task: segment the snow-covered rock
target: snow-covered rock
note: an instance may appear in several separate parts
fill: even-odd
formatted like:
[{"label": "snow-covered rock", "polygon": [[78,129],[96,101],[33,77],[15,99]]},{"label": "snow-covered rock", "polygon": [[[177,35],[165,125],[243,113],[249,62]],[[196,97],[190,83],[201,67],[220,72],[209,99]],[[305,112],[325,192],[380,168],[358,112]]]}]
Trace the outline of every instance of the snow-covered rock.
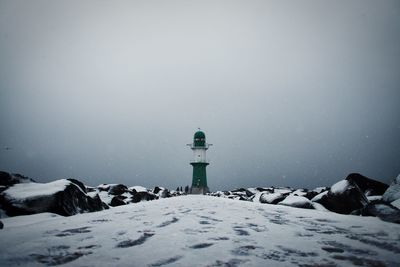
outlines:
[{"label": "snow-covered rock", "polygon": [[396,200],[392,202],[391,201],[391,205],[396,207],[396,208],[400,209],[400,199],[398,199]]},{"label": "snow-covered rock", "polygon": [[372,195],[374,196],[367,196],[367,198],[369,202],[379,200],[383,199],[382,198],[382,196],[376,195]]},{"label": "snow-covered rock", "polygon": [[290,194],[290,195],[299,196],[306,196],[308,192],[306,189],[298,189],[296,190],[291,193]]},{"label": "snow-covered rock", "polygon": [[16,184],[23,183],[25,183],[36,182],[32,179],[19,174],[12,174],[7,172],[1,171],[0,172],[0,186],[4,186],[7,187]]},{"label": "snow-covered rock", "polygon": [[352,212],[352,214],[366,216],[373,216],[378,217],[383,220],[395,223],[400,223],[400,210],[390,204],[384,202],[380,200],[376,200],[369,203],[366,206],[359,210]]},{"label": "snow-covered rock", "polygon": [[309,209],[313,209],[314,207],[311,201],[305,197],[301,196],[291,195],[289,195],[282,201],[277,204],[281,205],[290,206],[292,207]]},{"label": "snow-covered rock", "polygon": [[167,189],[163,187],[156,186],[153,190],[152,193],[156,195],[157,197],[162,198],[166,198],[171,197],[170,191]]},{"label": "snow-covered rock", "polygon": [[394,180],[389,187],[385,192],[383,195],[382,199],[387,202],[393,202],[399,199],[400,199],[400,173]]},{"label": "snow-covered rock", "polygon": [[323,197],[329,193],[329,191],[325,191],[321,193],[320,193],[311,199],[312,202],[319,202]]},{"label": "snow-covered rock", "polygon": [[363,208],[368,202],[368,200],[358,186],[351,181],[346,180],[342,180],[334,184],[329,191],[324,192],[314,197],[312,201],[322,204],[326,208],[331,211],[344,214],[348,214],[355,210]]},{"label": "snow-covered rock", "polygon": [[124,205],[128,204],[124,201],[127,198],[121,195],[117,195],[119,196],[114,196],[111,200],[110,204],[109,205],[113,207]]},{"label": "snow-covered rock", "polygon": [[50,212],[66,216],[84,212],[98,211],[104,209],[104,205],[103,204],[98,196],[90,197],[82,190],[80,186],[67,179],[63,179],[48,183],[27,183],[15,184],[0,194],[0,204],[2,209],[10,216],[39,213],[44,212]]},{"label": "snow-covered rock", "polygon": [[158,196],[151,192],[144,191],[140,191],[138,192],[134,192],[130,193],[134,196],[132,196],[132,202],[135,203],[143,201],[149,201],[154,200],[158,198]]},{"label": "snow-covered rock", "polygon": [[351,181],[358,186],[361,190],[366,196],[381,195],[386,191],[389,186],[389,185],[386,184],[372,179],[364,176],[358,173],[350,173],[346,178],[346,180]]},{"label": "snow-covered rock", "polygon": [[111,185],[108,190],[109,194],[114,195],[121,195],[127,192],[128,192],[128,187],[122,184],[118,184],[114,185]]},{"label": "snow-covered rock", "polygon": [[288,194],[283,194],[278,192],[276,193],[262,193],[259,199],[260,204],[261,203],[272,204],[276,204],[285,199],[287,195]]},{"label": "snow-covered rock", "polygon": [[312,192],[314,192],[318,194],[322,193],[323,192],[327,191],[330,189],[327,187],[318,187],[312,190]]},{"label": "snow-covered rock", "polygon": [[134,192],[148,192],[148,189],[142,186],[132,186],[128,188],[129,191]]}]

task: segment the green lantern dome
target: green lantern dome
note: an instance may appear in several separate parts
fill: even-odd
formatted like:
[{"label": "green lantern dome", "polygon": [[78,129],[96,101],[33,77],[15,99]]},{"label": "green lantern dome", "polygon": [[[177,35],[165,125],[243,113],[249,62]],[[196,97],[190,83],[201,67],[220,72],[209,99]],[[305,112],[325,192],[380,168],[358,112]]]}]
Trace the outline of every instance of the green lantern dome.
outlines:
[{"label": "green lantern dome", "polygon": [[197,131],[194,135],[194,146],[197,147],[204,147],[205,145],[205,134],[204,132],[199,130],[200,131]]},{"label": "green lantern dome", "polygon": [[202,131],[197,131],[194,135],[194,139],[198,138],[201,139],[205,139],[205,133]]}]

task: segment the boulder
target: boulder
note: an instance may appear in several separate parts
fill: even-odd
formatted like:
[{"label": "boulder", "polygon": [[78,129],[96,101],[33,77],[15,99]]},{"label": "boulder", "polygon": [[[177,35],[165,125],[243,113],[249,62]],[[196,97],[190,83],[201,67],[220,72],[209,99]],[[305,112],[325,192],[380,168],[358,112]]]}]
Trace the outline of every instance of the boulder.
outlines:
[{"label": "boulder", "polygon": [[96,188],[91,186],[86,186],[88,185],[85,186],[86,192],[96,192]]},{"label": "boulder", "polygon": [[383,195],[386,190],[388,189],[389,185],[386,184],[372,179],[364,176],[358,173],[350,173],[346,178],[346,180],[351,181],[358,186],[361,190],[366,196],[379,195]]},{"label": "boulder", "polygon": [[168,189],[161,187],[156,186],[153,191],[153,193],[159,197],[160,198],[166,198],[171,197],[171,195]]},{"label": "boulder", "polygon": [[306,189],[298,189],[294,191],[289,195],[300,196],[306,196],[308,192],[308,190]]},{"label": "boulder", "polygon": [[303,196],[309,199],[310,200],[312,199],[319,194],[323,193],[324,192],[329,190],[329,188],[327,187],[318,187],[310,191],[306,191],[308,192]]},{"label": "boulder", "polygon": [[19,174],[11,174],[6,172],[0,171],[0,185],[3,186],[10,186],[15,184],[24,183],[35,182],[33,179],[23,176]]},{"label": "boulder", "polygon": [[398,199],[396,200],[392,202],[391,201],[391,205],[396,207],[396,208],[400,209],[400,199]]},{"label": "boulder", "polygon": [[385,221],[396,223],[400,223],[400,210],[392,205],[384,202],[380,200],[376,200],[369,203],[364,207],[360,209],[353,212],[351,213],[355,215],[368,216],[374,216],[379,218]]},{"label": "boulder", "polygon": [[127,203],[126,204],[124,200],[125,198],[121,196],[114,196],[111,201],[110,206],[114,207],[117,206],[126,205]]},{"label": "boulder", "polygon": [[135,203],[143,201],[149,201],[157,199],[157,196],[155,194],[145,191],[140,191],[138,192],[131,192],[132,196],[132,202]]},{"label": "boulder", "polygon": [[270,187],[268,188],[261,187],[257,187],[256,190],[260,192],[268,191],[266,192],[270,193],[274,193],[274,189]]},{"label": "boulder", "polygon": [[135,192],[133,193],[140,192],[148,192],[147,188],[146,188],[142,186],[131,186],[133,187],[129,187],[128,190],[131,192]]},{"label": "boulder", "polygon": [[246,197],[250,197],[254,195],[254,193],[250,190],[243,188],[240,188],[230,191],[236,195]]},{"label": "boulder", "polygon": [[292,207],[310,209],[314,209],[313,203],[310,200],[303,196],[289,195],[282,201],[277,204],[282,205],[283,205]]},{"label": "boulder", "polygon": [[312,199],[311,201],[319,203],[323,205],[327,209],[334,212],[344,214],[348,214],[355,210],[360,209],[367,205],[368,201],[364,194],[354,182],[347,180],[342,180],[333,185],[330,190],[319,194]]},{"label": "boulder", "polygon": [[10,187],[6,190],[0,193],[0,206],[5,211],[8,216],[25,215],[46,212],[55,213],[64,216],[69,216],[79,213],[103,210],[104,206],[99,197],[95,198],[90,197],[76,184],[69,180],[63,179],[48,183],[26,183],[16,184]]},{"label": "boulder", "polygon": [[114,185],[110,185],[109,190],[108,188],[108,193],[112,195],[120,195],[125,193],[128,192],[128,187],[122,184],[116,184]]},{"label": "boulder", "polygon": [[70,179],[66,179],[68,180],[75,184],[76,185],[85,193],[87,193],[86,187],[83,183],[78,180],[72,178],[68,178]]},{"label": "boulder", "polygon": [[276,193],[262,193],[259,199],[260,203],[269,204],[276,204],[280,202],[285,199],[288,194]]},{"label": "boulder", "polygon": [[9,186],[4,186],[0,185],[0,193],[7,189],[8,187]]},{"label": "boulder", "polygon": [[109,189],[111,185],[107,184],[101,184],[97,186],[97,189],[100,191],[104,191],[108,192]]},{"label": "boulder", "polygon": [[399,199],[400,199],[400,173],[394,180],[384,193],[382,197],[382,200],[391,203],[389,202],[393,202]]},{"label": "boulder", "polygon": [[4,225],[2,221],[0,221],[0,229],[3,229],[4,227]]}]

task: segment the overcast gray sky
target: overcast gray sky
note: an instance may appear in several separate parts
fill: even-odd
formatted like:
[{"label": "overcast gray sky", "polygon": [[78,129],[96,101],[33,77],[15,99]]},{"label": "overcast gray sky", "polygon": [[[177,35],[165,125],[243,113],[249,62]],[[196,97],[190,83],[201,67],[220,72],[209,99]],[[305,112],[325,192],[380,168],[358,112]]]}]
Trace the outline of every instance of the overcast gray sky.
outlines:
[{"label": "overcast gray sky", "polygon": [[313,188],[320,185],[330,185],[352,172],[359,172],[370,177],[389,183],[400,171],[400,1],[248,1],[13,1],[0,1],[0,170],[21,173],[42,182],[73,177],[93,186],[103,182],[148,186],[161,185],[172,188],[191,183],[191,150],[184,145],[191,142],[197,127],[204,129],[208,142],[215,144],[209,151],[208,181],[211,190],[269,185]]}]

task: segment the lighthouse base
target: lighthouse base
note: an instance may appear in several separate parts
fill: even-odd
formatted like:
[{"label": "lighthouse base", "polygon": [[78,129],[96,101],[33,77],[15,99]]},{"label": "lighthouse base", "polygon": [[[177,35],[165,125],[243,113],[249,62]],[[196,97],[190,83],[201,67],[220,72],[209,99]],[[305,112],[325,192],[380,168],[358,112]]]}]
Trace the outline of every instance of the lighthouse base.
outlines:
[{"label": "lighthouse base", "polygon": [[210,192],[208,187],[193,187],[193,185],[190,189],[190,194],[203,194],[203,195]]}]

